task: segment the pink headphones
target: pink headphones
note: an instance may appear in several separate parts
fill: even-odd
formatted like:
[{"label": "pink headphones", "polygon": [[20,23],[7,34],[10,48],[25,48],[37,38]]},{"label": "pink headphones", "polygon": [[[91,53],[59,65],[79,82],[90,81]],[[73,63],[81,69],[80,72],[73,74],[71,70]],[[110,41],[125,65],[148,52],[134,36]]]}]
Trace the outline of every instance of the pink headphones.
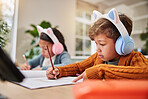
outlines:
[{"label": "pink headphones", "polygon": [[44,33],[50,37],[54,43],[52,47],[52,50],[55,55],[61,54],[64,50],[64,49],[63,45],[62,45],[54,34],[51,28],[45,29],[44,30],[41,26],[37,26],[37,29],[39,33],[39,35],[42,33]]}]

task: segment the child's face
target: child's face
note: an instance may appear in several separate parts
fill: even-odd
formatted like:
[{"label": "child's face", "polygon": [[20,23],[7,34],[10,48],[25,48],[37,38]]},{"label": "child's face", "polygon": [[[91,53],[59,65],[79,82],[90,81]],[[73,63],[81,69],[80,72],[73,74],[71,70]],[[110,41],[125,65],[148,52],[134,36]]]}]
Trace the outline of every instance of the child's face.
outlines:
[{"label": "child's face", "polygon": [[100,35],[96,35],[94,38],[94,40],[96,44],[97,49],[96,49],[99,56],[103,61],[117,61],[119,58],[120,57],[115,50],[115,44],[113,40],[114,39],[109,38],[104,34],[98,34]]},{"label": "child's face", "polygon": [[47,46],[48,44],[49,51],[51,56],[54,56],[54,53],[52,51],[52,46],[53,44],[47,41],[39,39],[39,45],[41,48],[41,52],[43,57],[48,58],[49,58],[48,49],[47,51]]}]

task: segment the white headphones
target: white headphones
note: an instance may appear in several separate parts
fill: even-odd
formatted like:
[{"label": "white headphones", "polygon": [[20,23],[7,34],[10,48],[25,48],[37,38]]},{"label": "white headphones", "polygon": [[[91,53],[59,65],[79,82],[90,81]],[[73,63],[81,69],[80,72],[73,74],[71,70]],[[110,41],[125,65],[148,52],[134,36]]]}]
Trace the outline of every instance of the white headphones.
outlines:
[{"label": "white headphones", "polygon": [[52,49],[53,53],[57,55],[62,53],[64,50],[64,49],[63,45],[62,45],[54,34],[51,28],[45,29],[44,30],[41,26],[37,26],[37,29],[39,33],[39,35],[42,33],[44,33],[50,37],[54,43],[52,47]]},{"label": "white headphones", "polygon": [[103,15],[99,12],[95,10],[93,12],[93,16],[94,22],[101,18],[104,18],[108,20],[114,24],[118,30],[121,35],[116,41],[115,46],[116,52],[120,55],[126,55],[130,53],[134,48],[134,43],[132,39],[129,35],[125,27],[122,23],[119,18],[119,16],[115,8],[111,9],[108,13]]}]

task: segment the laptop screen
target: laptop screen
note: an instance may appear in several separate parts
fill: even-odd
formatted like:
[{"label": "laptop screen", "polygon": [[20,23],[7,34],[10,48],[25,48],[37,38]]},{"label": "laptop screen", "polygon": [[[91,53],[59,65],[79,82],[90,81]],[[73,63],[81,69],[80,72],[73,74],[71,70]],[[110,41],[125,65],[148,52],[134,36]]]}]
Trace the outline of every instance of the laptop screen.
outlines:
[{"label": "laptop screen", "polygon": [[6,80],[9,81],[21,82],[25,77],[24,76],[17,68],[16,66],[6,54],[0,46],[0,79],[4,81]]}]

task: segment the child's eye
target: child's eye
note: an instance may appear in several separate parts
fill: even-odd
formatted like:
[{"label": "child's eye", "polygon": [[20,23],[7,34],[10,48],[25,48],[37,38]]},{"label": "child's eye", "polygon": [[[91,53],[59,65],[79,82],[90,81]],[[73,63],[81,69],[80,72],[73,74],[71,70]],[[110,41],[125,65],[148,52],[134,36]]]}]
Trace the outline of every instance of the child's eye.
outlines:
[{"label": "child's eye", "polygon": [[44,48],[44,50],[47,50],[47,48]]},{"label": "child's eye", "polygon": [[101,46],[105,46],[105,44],[100,44]]}]

